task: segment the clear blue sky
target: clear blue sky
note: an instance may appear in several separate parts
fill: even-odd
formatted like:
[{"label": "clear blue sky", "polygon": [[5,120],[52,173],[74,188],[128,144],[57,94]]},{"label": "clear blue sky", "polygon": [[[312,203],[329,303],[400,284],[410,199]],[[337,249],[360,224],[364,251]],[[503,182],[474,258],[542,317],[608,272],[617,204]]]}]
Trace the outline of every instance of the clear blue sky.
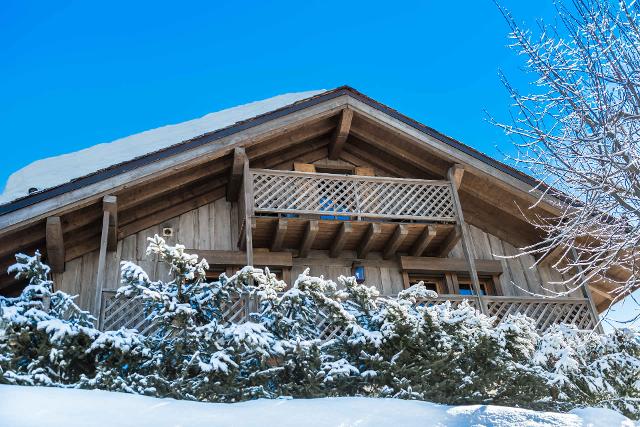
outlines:
[{"label": "clear blue sky", "polygon": [[[496,73],[500,67],[519,85],[524,85],[528,79],[519,69],[521,59],[507,48],[507,26],[491,0],[454,2],[432,1],[381,2],[315,1],[250,2],[176,1],[111,1],[107,2],[3,0],[0,6],[0,140],[3,155],[0,164],[0,189],[11,173],[37,159],[69,152],[155,127],[198,117],[206,113],[282,93],[349,85],[426,124],[499,159],[512,149],[503,134],[486,122],[485,110],[506,121],[509,101]],[[505,0],[501,2],[521,20],[531,24],[539,17],[552,22],[554,13],[552,1],[521,2]]]}]

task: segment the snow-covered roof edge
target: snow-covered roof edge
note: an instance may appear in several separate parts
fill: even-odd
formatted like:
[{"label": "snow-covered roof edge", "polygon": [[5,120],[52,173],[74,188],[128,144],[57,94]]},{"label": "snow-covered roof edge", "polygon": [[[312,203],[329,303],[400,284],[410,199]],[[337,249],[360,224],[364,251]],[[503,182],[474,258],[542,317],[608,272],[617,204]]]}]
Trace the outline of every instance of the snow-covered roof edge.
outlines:
[{"label": "snow-covered roof edge", "polygon": [[38,160],[11,174],[0,197],[0,204],[5,204],[29,195],[29,189],[34,188],[40,191],[55,187],[121,163],[126,162],[236,124],[285,107],[325,92],[325,90],[314,90],[280,95],[270,98],[210,113],[202,117],[179,123],[156,128],[105,143],[98,144],[78,151]]}]

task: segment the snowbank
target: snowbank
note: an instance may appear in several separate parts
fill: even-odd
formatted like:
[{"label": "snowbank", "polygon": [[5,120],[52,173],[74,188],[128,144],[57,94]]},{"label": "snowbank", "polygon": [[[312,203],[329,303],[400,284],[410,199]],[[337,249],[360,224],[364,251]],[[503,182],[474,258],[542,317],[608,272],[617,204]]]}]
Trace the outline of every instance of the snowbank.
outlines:
[{"label": "snowbank", "polygon": [[103,427],[120,426],[152,427],[175,426],[206,427],[239,426],[281,427],[294,426],[356,426],[360,427],[377,426],[448,426],[506,426],[638,426],[626,418],[610,410],[592,408],[577,410],[567,414],[540,412],[497,406],[464,406],[452,407],[424,402],[389,399],[357,398],[336,398],[285,400],[260,400],[231,404],[204,403],[154,398],[143,396],[101,391],[0,385],[0,425],[16,427],[46,426],[83,427],[88,426]]},{"label": "snowbank", "polygon": [[200,118],[143,132],[110,142],[100,144],[75,152],[36,161],[12,174],[7,181],[4,191],[0,196],[0,204],[25,196],[32,187],[41,190],[59,185],[94,172],[179,143],[207,133],[227,127],[234,124],[283,107],[324,92],[324,90],[285,94],[208,114]]}]

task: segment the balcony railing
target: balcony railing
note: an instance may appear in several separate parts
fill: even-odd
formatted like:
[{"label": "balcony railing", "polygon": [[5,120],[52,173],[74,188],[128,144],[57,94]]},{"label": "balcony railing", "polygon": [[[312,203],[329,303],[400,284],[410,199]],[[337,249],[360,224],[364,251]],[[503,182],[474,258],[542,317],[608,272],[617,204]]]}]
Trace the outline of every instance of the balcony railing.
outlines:
[{"label": "balcony railing", "polygon": [[299,215],[304,214],[324,216],[328,219],[372,218],[450,222],[455,222],[455,210],[453,202],[451,184],[447,181],[423,180],[297,172],[254,169],[250,171],[251,175],[254,204],[251,209],[256,213],[285,214]]},{"label": "balcony railing", "polygon": [[[496,324],[501,323],[510,314],[522,314],[526,315],[534,320],[539,331],[544,331],[554,324],[572,324],[582,330],[590,330],[596,327],[596,321],[593,317],[587,300],[578,298],[518,298],[498,296],[481,296],[481,302],[486,305],[488,314],[495,318]],[[136,329],[143,333],[152,332],[152,325],[146,317],[141,301],[135,299],[117,298],[114,290],[103,291],[102,305],[100,316],[100,327],[104,330],[123,328]],[[249,318],[249,314],[257,308],[254,300],[246,295],[231,302],[228,306],[223,308],[223,319],[228,322],[243,323]],[[466,299],[474,308],[478,309],[480,300],[472,296],[454,295],[439,295],[436,300],[429,300],[419,301],[418,304],[427,304],[442,303],[448,300],[454,307]],[[340,335],[343,331],[333,323],[319,314],[317,321],[322,331],[320,338],[324,340]]]}]

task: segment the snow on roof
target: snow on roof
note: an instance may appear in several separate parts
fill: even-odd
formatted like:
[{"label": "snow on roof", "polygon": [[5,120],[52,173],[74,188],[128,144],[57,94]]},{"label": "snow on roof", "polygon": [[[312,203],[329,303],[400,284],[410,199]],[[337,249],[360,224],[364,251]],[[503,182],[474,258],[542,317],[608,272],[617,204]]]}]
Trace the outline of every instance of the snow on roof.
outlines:
[{"label": "snow on roof", "polygon": [[35,161],[27,166],[13,173],[7,181],[4,191],[0,196],[0,205],[27,195],[31,187],[41,190],[57,186],[97,171],[179,143],[199,136],[278,109],[324,92],[322,90],[285,94],[208,114],[203,117],[146,131],[109,142],[96,145],[79,151]]}]

